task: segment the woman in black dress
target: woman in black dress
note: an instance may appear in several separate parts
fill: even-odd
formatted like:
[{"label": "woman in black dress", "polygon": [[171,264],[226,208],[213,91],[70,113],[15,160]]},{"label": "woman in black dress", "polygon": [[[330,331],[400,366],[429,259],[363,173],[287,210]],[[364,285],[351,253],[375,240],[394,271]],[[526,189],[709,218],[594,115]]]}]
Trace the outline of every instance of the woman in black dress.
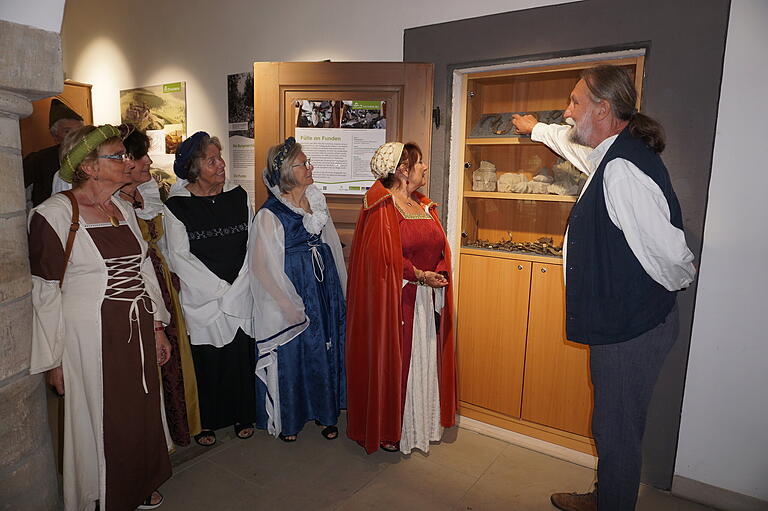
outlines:
[{"label": "woman in black dress", "polygon": [[179,179],[174,185],[165,204],[165,228],[168,245],[168,258],[172,270],[180,279],[180,296],[191,344],[199,395],[202,431],[194,438],[199,445],[210,446],[216,442],[215,429],[233,425],[238,437],[244,439],[252,437],[255,418],[255,356],[251,331],[252,302],[245,259],[252,212],[246,192],[240,187],[226,181],[220,141],[204,132],[196,132],[177,148],[174,170]]}]

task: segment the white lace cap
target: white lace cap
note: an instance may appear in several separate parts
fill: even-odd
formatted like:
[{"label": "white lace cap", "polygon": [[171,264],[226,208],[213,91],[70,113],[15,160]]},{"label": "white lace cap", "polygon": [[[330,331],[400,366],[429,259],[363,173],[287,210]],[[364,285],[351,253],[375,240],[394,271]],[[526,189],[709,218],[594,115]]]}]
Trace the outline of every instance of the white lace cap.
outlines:
[{"label": "white lace cap", "polygon": [[404,148],[404,144],[399,142],[387,142],[378,148],[372,157],[370,165],[372,174],[378,179],[385,177],[389,174],[394,173],[400,160]]}]

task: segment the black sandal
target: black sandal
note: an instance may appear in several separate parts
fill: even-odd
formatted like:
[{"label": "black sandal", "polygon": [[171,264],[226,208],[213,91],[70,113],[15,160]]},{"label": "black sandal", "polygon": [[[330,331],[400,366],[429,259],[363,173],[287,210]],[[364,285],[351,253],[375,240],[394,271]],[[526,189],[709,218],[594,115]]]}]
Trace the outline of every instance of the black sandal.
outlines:
[{"label": "black sandal", "polygon": [[[135,509],[140,510],[148,510],[155,509],[163,504],[164,498],[162,494],[156,490],[151,493],[152,494],[143,501],[144,502]],[[152,505],[152,496],[156,493],[160,496],[160,500],[156,503]]]},{"label": "black sandal", "polygon": [[[213,447],[216,443],[216,436],[214,431],[210,430],[204,430],[198,434],[193,437],[196,443],[201,446],[206,447]],[[205,439],[209,439],[210,437],[213,441],[210,443],[206,443],[200,442]]]},{"label": "black sandal", "polygon": [[[321,433],[324,438],[328,440],[333,440],[338,438],[338,428],[335,424],[330,426],[325,426]],[[319,420],[315,420],[315,424],[318,426],[324,426]]]},{"label": "black sandal", "polygon": [[[287,436],[280,433],[278,436],[279,439],[287,443],[296,442],[297,438],[297,435],[287,435]],[[294,438],[289,438],[289,437],[293,437]]]},{"label": "black sandal", "polygon": [[399,450],[399,446],[395,443],[382,442],[379,447],[383,450],[387,452],[398,452]]},{"label": "black sandal", "polygon": [[[252,437],[254,433],[254,424],[243,424],[237,423],[233,425],[236,436],[243,440],[248,439]],[[245,430],[250,429],[250,432],[246,434],[240,434]]]}]

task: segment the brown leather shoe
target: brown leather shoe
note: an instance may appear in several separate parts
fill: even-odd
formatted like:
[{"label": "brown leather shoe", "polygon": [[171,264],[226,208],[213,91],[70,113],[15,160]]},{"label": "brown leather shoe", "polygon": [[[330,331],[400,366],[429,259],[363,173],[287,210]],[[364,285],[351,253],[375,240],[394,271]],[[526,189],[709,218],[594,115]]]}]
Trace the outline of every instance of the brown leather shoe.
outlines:
[{"label": "brown leather shoe", "polygon": [[556,493],[551,495],[550,499],[552,504],[559,509],[565,511],[597,511],[597,491],[593,490],[592,492],[583,494],[573,493]]}]

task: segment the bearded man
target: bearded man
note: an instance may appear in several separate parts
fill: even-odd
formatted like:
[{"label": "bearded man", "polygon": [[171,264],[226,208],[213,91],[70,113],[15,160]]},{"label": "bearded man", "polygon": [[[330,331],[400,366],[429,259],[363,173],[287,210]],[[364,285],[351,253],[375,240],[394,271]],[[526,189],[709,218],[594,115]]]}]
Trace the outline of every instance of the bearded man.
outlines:
[{"label": "bearded man", "polygon": [[572,92],[565,117],[570,126],[539,124],[533,116],[513,116],[518,133],[530,133],[533,140],[544,143],[589,176],[572,210],[564,241],[563,264],[566,287],[566,335],[569,340],[589,345],[591,378],[594,392],[592,431],[598,454],[597,486],[590,494],[556,493],[550,497],[554,506],[565,511],[597,510],[604,511],[634,511],[639,487],[642,459],[641,447],[649,403],[660,369],[678,334],[677,291],[686,288],[695,277],[694,258],[685,241],[680,207],[665,166],[659,155],[666,145],[661,124],[634,109],[638,97],[632,80],[627,71],[615,66],[599,66],[585,70]]}]

